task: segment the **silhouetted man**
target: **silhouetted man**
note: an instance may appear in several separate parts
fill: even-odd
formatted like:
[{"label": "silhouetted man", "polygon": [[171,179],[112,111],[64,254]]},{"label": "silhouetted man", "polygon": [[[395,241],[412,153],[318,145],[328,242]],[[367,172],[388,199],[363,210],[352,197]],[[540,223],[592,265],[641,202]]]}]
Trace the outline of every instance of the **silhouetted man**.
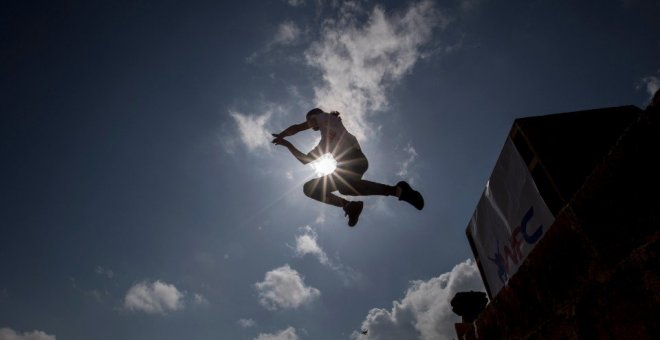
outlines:
[{"label": "silhouetted man", "polygon": [[[345,129],[338,112],[327,113],[316,107],[307,113],[305,122],[291,126],[279,133],[272,134],[275,138],[272,143],[286,147],[301,163],[307,164],[330,152],[337,162],[336,170],[332,173],[306,182],[302,188],[305,195],[321,202],[342,208],[348,217],[348,225],[352,227],[356,224],[363,207],[363,201],[348,201],[332,193],[336,191],[344,195],[359,196],[375,195],[395,196],[404,201],[409,203],[419,210],[423,209],[424,203],[422,195],[417,191],[413,190],[407,182],[402,181],[392,186],[365,180],[361,178],[368,169],[368,162],[355,136],[351,134]],[[305,155],[284,138],[310,128],[321,133],[321,140],[317,146]]]}]

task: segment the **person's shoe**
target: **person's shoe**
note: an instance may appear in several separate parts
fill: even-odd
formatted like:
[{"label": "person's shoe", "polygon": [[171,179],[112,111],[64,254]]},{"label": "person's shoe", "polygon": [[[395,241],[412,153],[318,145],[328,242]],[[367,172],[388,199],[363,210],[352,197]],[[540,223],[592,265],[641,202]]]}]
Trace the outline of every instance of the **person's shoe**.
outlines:
[{"label": "person's shoe", "polygon": [[356,225],[360,214],[363,209],[363,205],[364,205],[362,201],[351,201],[344,206],[343,209],[345,213],[345,216],[348,216],[348,225],[352,227]]},{"label": "person's shoe", "polygon": [[424,200],[422,196],[419,192],[412,189],[408,183],[404,181],[401,181],[395,186],[401,189],[401,193],[398,199],[409,203],[419,210],[422,210],[424,206]]}]

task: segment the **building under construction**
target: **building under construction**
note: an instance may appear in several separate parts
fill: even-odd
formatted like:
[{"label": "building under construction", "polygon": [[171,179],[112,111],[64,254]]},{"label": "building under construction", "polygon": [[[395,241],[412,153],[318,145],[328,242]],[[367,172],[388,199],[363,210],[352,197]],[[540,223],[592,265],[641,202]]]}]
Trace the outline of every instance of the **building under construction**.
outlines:
[{"label": "building under construction", "polygon": [[660,339],[660,329],[660,147],[659,112],[651,106],[645,111],[632,105],[516,119],[489,180],[467,228],[467,236],[487,291],[489,302],[485,307],[473,299],[454,298],[454,310],[463,315],[464,322],[456,325],[458,339]]}]

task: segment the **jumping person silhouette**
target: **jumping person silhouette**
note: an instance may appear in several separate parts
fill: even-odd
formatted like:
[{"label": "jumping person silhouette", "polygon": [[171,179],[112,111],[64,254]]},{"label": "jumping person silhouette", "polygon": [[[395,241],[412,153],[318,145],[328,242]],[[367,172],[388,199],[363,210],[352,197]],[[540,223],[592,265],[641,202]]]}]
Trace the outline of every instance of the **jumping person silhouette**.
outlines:
[{"label": "jumping person silhouette", "polygon": [[[293,125],[278,133],[274,133],[272,143],[286,147],[294,157],[304,164],[309,163],[328,153],[332,154],[337,163],[336,170],[331,174],[310,180],[303,185],[303,192],[309,197],[324,203],[343,208],[345,214],[348,218],[348,226],[355,226],[363,207],[363,201],[349,201],[332,193],[336,191],[344,195],[357,196],[377,195],[388,196],[395,196],[404,201],[409,203],[419,210],[423,209],[424,203],[422,195],[417,191],[413,190],[407,182],[403,181],[399,182],[394,186],[364,180],[362,177],[368,168],[368,162],[355,136],[349,133],[344,126],[338,112],[327,113],[316,107],[307,113],[305,122]],[[304,154],[284,138],[310,128],[321,133],[321,139],[318,145],[308,153]]]}]

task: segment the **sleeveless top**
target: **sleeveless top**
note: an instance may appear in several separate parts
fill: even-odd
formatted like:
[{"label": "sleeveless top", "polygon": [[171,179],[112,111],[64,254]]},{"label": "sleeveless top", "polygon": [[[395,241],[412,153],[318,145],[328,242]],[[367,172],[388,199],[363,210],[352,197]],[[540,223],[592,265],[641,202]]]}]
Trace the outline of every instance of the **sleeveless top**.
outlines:
[{"label": "sleeveless top", "polygon": [[333,157],[337,158],[346,153],[349,153],[353,149],[360,150],[360,146],[356,137],[348,132],[344,126],[340,117],[325,112],[313,116],[317,123],[321,134],[321,139],[318,145],[311,151],[307,154],[315,157],[319,157],[327,153],[331,153]]}]

